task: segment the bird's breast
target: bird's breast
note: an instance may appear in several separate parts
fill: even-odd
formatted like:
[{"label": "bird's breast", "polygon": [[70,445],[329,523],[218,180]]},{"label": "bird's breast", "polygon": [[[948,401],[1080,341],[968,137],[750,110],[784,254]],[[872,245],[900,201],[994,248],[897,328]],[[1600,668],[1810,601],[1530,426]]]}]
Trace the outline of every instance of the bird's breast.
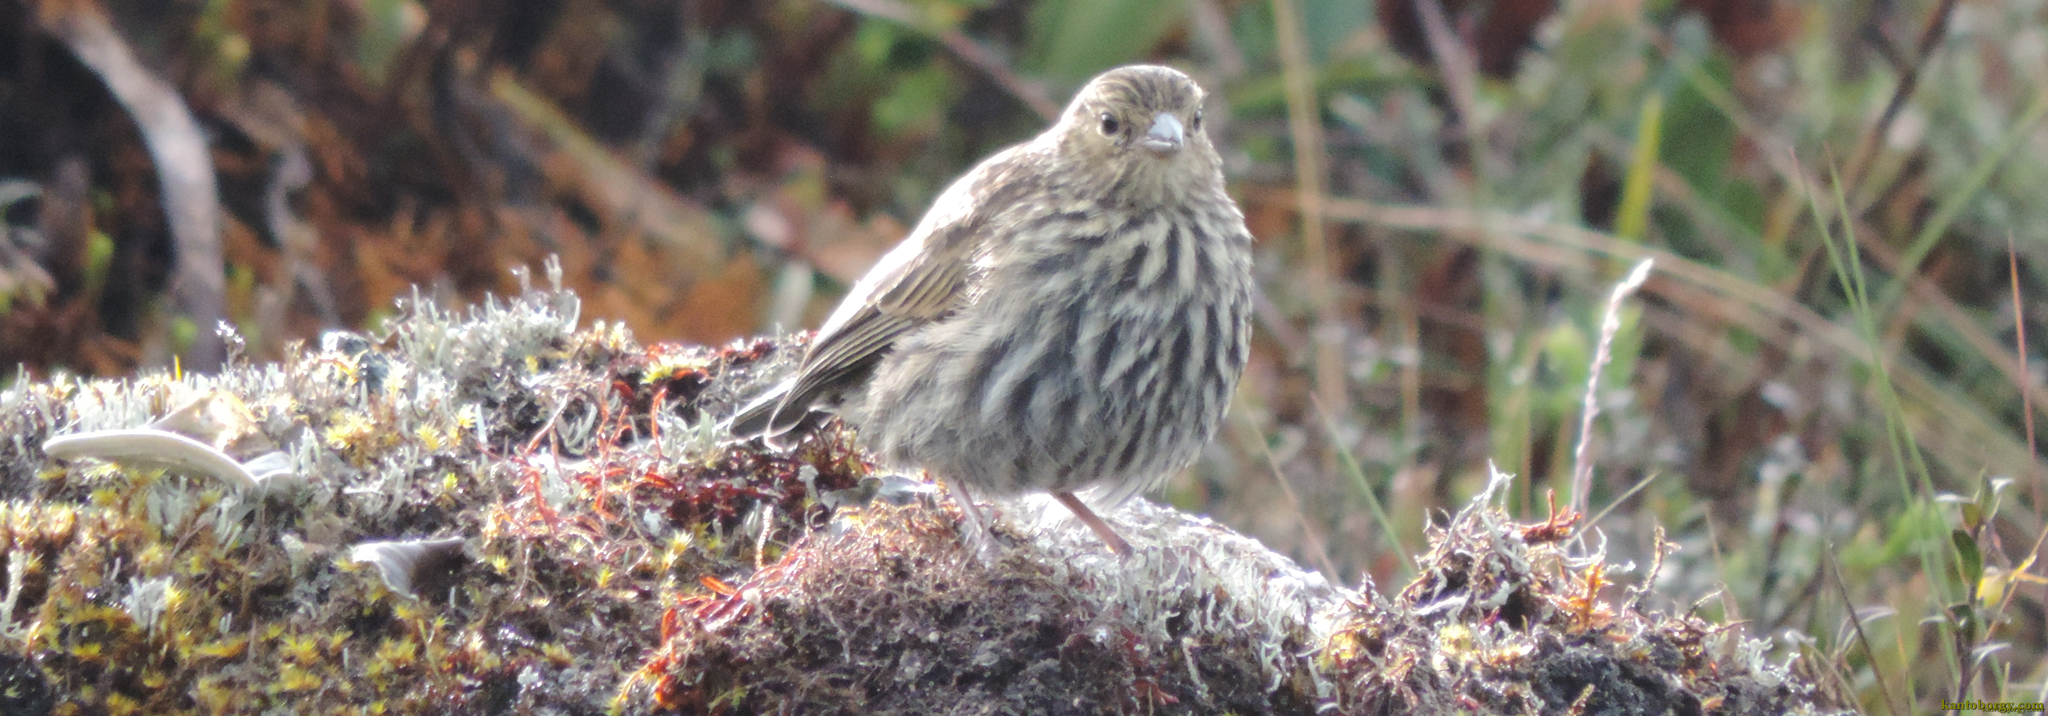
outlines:
[{"label": "bird's breast", "polygon": [[[1015,274],[995,279],[1002,285],[986,294],[987,311],[1020,317],[1015,321],[1043,352],[1030,359],[1070,366],[1084,398],[1069,406],[1110,422],[1139,418],[1147,414],[1200,418],[1201,410],[1179,410],[1176,403],[1228,391],[1242,368],[1250,276],[1241,226],[1190,211],[1148,211],[1123,214],[1100,212],[1071,222],[1028,243],[1034,252]],[[985,417],[1000,418],[999,400],[983,404]]]}]

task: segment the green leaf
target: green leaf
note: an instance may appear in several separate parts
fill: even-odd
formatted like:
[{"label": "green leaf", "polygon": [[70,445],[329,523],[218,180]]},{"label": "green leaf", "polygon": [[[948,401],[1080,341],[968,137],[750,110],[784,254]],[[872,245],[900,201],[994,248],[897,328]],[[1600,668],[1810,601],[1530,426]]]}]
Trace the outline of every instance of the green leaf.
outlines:
[{"label": "green leaf", "polygon": [[1659,141],[1663,119],[1663,104],[1661,96],[1651,95],[1644,103],[1639,116],[1636,139],[1616,220],[1616,233],[1624,239],[1641,242],[1647,224],[1655,174],[1658,167]]},{"label": "green leaf", "polygon": [[101,230],[95,228],[89,231],[87,243],[87,258],[85,274],[85,293],[97,301],[104,289],[116,247],[111,237]]},{"label": "green leaf", "polygon": [[1964,530],[1958,529],[1951,532],[1951,542],[1956,548],[1960,558],[1959,568],[1965,588],[1973,588],[1982,579],[1983,571],[1982,556],[1973,538]]},{"label": "green leaf", "polygon": [[[1734,150],[1737,130],[1732,120],[1694,84],[1686,83],[1674,88],[1663,121],[1658,153],[1664,163],[1705,199],[1717,199],[1730,181],[1729,169]],[[1724,87],[1732,74],[1725,61],[1709,60],[1700,68],[1708,77]]]},{"label": "green leaf", "polygon": [[901,74],[893,87],[873,104],[873,117],[877,129],[885,136],[895,137],[917,132],[934,132],[943,120],[945,107],[950,100],[951,77],[944,68],[933,64],[914,71]]}]

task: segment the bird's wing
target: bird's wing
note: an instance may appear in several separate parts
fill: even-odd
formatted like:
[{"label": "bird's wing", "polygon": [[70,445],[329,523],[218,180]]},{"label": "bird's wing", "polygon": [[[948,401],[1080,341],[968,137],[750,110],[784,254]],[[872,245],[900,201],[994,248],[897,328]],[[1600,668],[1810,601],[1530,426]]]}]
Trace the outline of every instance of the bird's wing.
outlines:
[{"label": "bird's wing", "polygon": [[952,312],[966,300],[968,278],[985,239],[987,218],[1003,207],[991,206],[1010,197],[982,195],[980,188],[1006,175],[1017,149],[995,156],[955,182],[936,202],[919,226],[863,277],[818,331],[792,383],[772,409],[764,433],[773,437],[796,427],[822,397],[857,386],[871,374],[875,366],[900,337]]}]

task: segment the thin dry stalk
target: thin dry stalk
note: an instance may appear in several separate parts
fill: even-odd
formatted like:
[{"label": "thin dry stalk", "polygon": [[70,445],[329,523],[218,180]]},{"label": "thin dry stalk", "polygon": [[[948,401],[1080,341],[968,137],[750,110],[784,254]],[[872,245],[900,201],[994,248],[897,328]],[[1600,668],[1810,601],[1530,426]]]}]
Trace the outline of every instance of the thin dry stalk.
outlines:
[{"label": "thin dry stalk", "polygon": [[1018,76],[1002,59],[957,29],[930,26],[917,9],[896,0],[827,0],[832,4],[857,14],[883,19],[925,32],[935,38],[957,57],[982,72],[1043,119],[1050,121],[1057,118],[1062,108],[1045,94],[1043,88]]},{"label": "thin dry stalk", "polygon": [[2042,511],[2048,504],[2043,502],[2043,478],[2039,469],[2031,393],[2032,379],[2024,370],[2027,360],[2026,338],[2024,312],[2018,274],[2016,251],[2011,233],[2008,232],[2008,267],[2015,326],[2015,354],[2022,371],[2016,378],[2023,404],[2024,428],[2029,457],[2028,473],[2032,477],[2029,481],[2035,511]]},{"label": "thin dry stalk", "polygon": [[1883,695],[1884,702],[1889,712],[1895,715],[1899,712],[1897,699],[1889,687],[1890,681],[1884,674],[1876,653],[1863,627],[1862,620],[1857,613],[1854,603],[1841,574],[1839,564],[1833,559],[1834,549],[1822,550],[1821,557],[1825,563],[1831,577],[1830,581],[1835,585],[1857,639],[1870,657],[1870,668]]},{"label": "thin dry stalk", "polygon": [[1605,309],[1600,329],[1600,333],[1584,396],[1579,436],[1574,451],[1574,462],[1571,509],[1581,514],[1586,510],[1592,475],[1592,466],[1587,456],[1594,421],[1599,411],[1598,391],[1604,369],[1611,360],[1613,339],[1620,329],[1620,310],[1623,302],[1643,285],[1655,263],[1655,258],[1645,258],[1637,264],[1627,277],[1614,288]]},{"label": "thin dry stalk", "polygon": [[1844,185],[1852,190],[1858,186],[1877,152],[1877,147],[1916,90],[1922,73],[1947,28],[1957,4],[1955,0],[1942,0],[1929,17],[1916,44],[1915,53],[1911,60],[1898,68],[1901,73],[1899,83],[1881,115],[1862,136],[1843,173]]},{"label": "thin dry stalk", "polygon": [[225,284],[219,201],[215,171],[206,136],[177,89],[145,67],[96,2],[45,3],[40,21],[46,31],[60,39],[79,61],[93,71],[135,122],[159,177],[164,209],[177,254],[173,290],[192,321],[200,328],[182,364],[204,372],[218,368],[225,357],[225,344],[212,330],[225,317]]},{"label": "thin dry stalk", "polygon": [[[1345,339],[1344,326],[1336,308],[1326,229],[1324,146],[1320,117],[1300,14],[1293,0],[1272,0],[1292,140],[1303,246],[1302,259],[1308,297],[1315,310],[1317,324],[1312,333],[1315,346],[1314,383],[1317,399],[1339,415],[1349,414],[1342,350]],[[1325,468],[1335,465],[1334,450],[1325,450]]]},{"label": "thin dry stalk", "polygon": [[1457,112],[1459,128],[1463,130],[1469,149],[1473,169],[1478,176],[1485,176],[1483,169],[1486,148],[1477,110],[1479,80],[1474,58],[1452,32],[1448,19],[1439,0],[1412,0],[1423,25],[1425,38]]},{"label": "thin dry stalk", "polygon": [[1258,429],[1250,420],[1239,421],[1240,429],[1248,441],[1258,444],[1267,465],[1297,517],[1311,557],[1315,560],[1318,568],[1334,583],[1342,583],[1342,575],[1336,568],[1328,550],[1327,543],[1304,508],[1303,504],[1289,483],[1269,443],[1260,436]]},{"label": "thin dry stalk", "polygon": [[[1654,288],[1658,295],[1678,301],[1711,301],[1714,315],[1726,315],[1744,328],[1782,344],[1803,336],[1842,356],[1863,356],[1868,349],[1856,333],[1777,291],[1761,290],[1750,281],[1675,254],[1581,227],[1495,212],[1378,203],[1355,199],[1333,198],[1326,201],[1328,219],[1410,231],[1424,231],[1462,242],[1486,235],[1489,246],[1524,261],[1556,267],[1587,267],[1589,255],[1630,261],[1653,256],[1669,280]],[[1934,378],[1904,362],[1891,373],[1901,397],[1926,407],[1929,418],[1917,428],[1925,444],[1935,446],[1937,454],[1958,470],[1979,470],[1986,455],[1997,464],[2011,465],[2029,461],[2025,446],[1976,410],[1955,400]],[[2032,533],[2048,523],[2033,513],[2019,512],[2008,515],[2019,529]],[[2008,358],[2002,350],[1992,355]]]}]

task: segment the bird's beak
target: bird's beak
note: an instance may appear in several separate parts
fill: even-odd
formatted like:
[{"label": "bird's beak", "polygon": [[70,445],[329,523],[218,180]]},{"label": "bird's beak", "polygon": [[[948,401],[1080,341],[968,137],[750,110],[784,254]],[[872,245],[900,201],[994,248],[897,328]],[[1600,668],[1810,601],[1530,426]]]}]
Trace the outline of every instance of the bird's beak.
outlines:
[{"label": "bird's beak", "polygon": [[1179,151],[1184,146],[1184,128],[1182,122],[1171,113],[1163,112],[1157,115],[1147,134],[1140,142],[1141,146],[1155,155],[1162,157],[1169,156]]}]

